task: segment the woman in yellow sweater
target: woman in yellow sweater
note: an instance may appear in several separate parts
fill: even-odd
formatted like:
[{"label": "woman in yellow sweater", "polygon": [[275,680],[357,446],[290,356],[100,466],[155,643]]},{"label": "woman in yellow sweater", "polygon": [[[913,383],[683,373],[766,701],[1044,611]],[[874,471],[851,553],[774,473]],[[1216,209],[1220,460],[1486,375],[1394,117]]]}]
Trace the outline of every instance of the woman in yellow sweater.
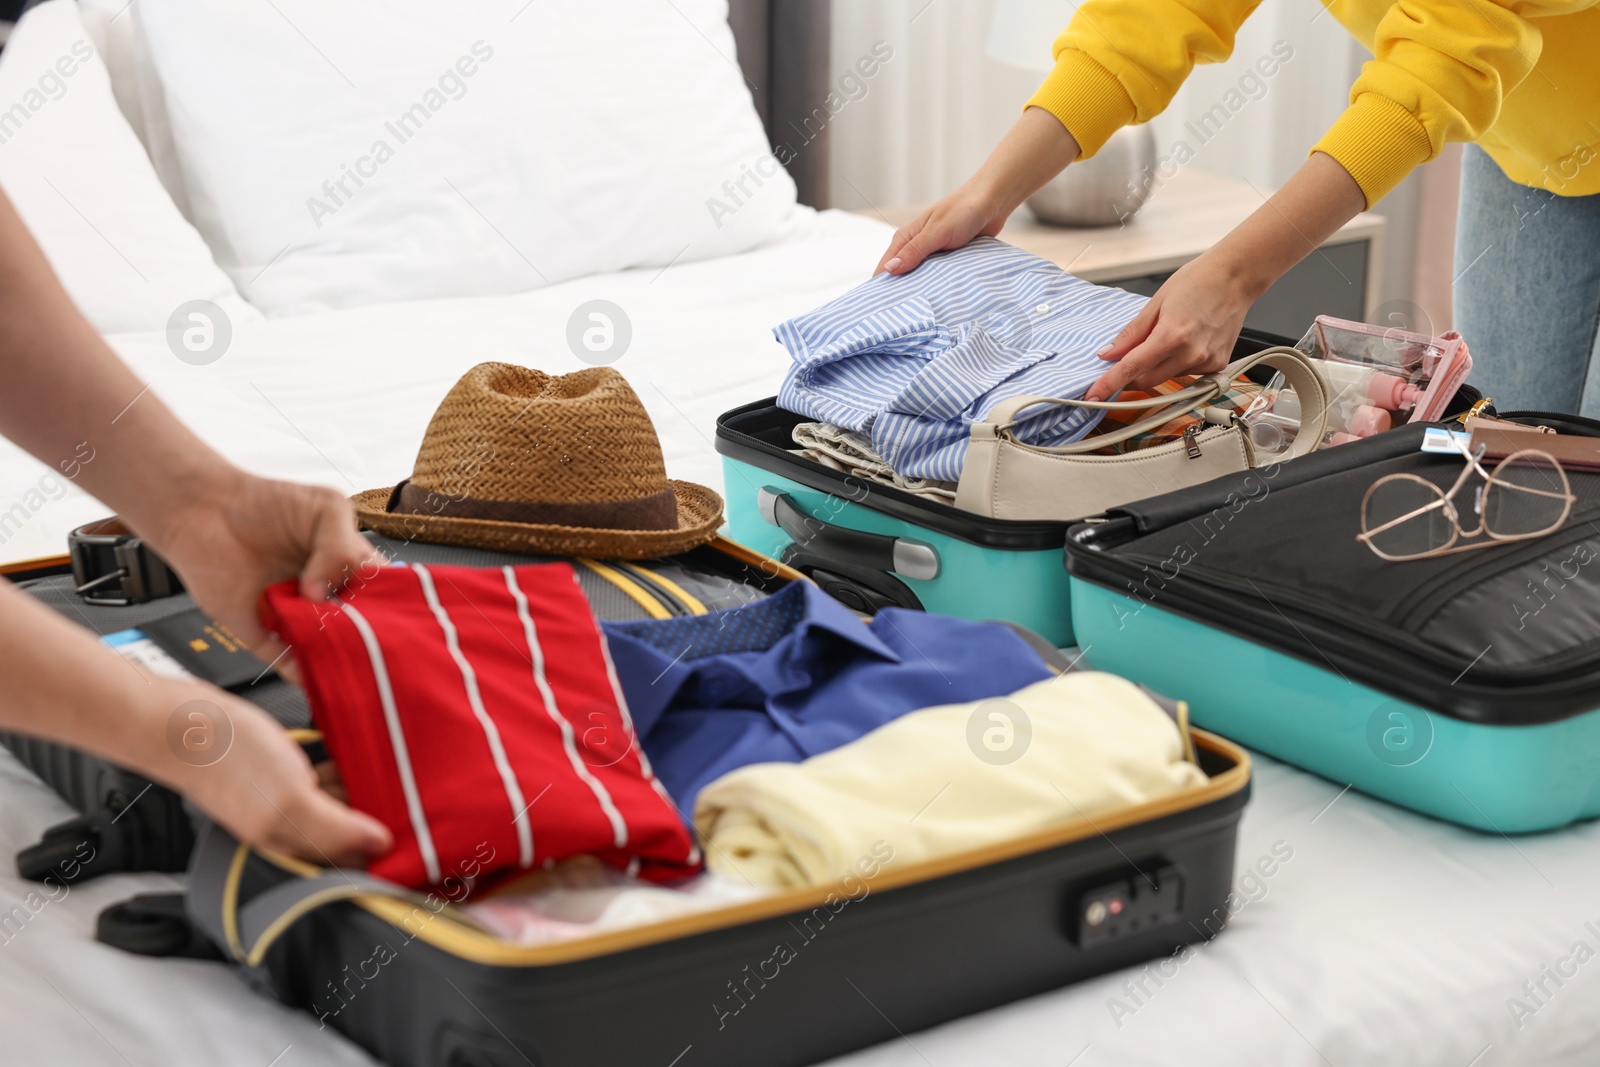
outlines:
[{"label": "woman in yellow sweater", "polygon": [[[1375,204],[1414,167],[1435,157],[1447,142],[1467,141],[1456,249],[1455,320],[1477,359],[1474,378],[1501,406],[1600,413],[1600,15],[1592,0],[1323,0],[1329,12],[1374,53],[1351,88],[1350,105],[1284,187],[1222,241],[1176,272],[1101,356],[1112,364],[1088,394],[1092,399],[1225,365],[1249,306],[1280,276],[1358,212]],[[1093,155],[1120,125],[1146,122],[1164,109],[1195,64],[1228,58],[1236,30],[1260,0],[1085,0],[1055,45],[1056,66],[986,163],[964,185],[896,233],[879,266],[893,274],[913,270],[928,254],[997,233],[1013,210],[1065,166]]]}]

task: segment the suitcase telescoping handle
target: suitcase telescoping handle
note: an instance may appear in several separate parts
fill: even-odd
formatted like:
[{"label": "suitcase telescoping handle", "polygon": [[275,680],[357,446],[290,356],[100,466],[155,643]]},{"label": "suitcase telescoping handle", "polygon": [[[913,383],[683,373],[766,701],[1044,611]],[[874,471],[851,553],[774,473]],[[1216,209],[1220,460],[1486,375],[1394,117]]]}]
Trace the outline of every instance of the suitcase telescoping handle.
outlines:
[{"label": "suitcase telescoping handle", "polygon": [[799,508],[787,493],[768,487],[758,489],[757,500],[760,513],[769,524],[779,527],[797,544],[831,560],[861,569],[895,573],[915,580],[934,580],[941,572],[941,560],[937,548],[922,541],[851,529],[833,524],[809,515]]}]

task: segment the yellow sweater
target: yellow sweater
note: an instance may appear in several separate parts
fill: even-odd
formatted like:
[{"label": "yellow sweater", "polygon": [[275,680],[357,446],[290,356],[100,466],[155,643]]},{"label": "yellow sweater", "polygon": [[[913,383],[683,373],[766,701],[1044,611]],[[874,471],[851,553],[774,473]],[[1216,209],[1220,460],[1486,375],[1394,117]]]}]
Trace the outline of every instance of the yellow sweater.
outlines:
[{"label": "yellow sweater", "polygon": [[[1312,149],[1332,156],[1356,178],[1370,207],[1417,165],[1436,157],[1446,142],[1475,140],[1513,181],[1569,197],[1600,192],[1600,9],[1590,0],[1323,0],[1329,12],[1374,54],[1352,86],[1349,107]],[[1029,102],[1054,114],[1078,141],[1087,158],[1121,125],[1147,121],[1164,109],[1196,63],[1224,61],[1232,52],[1235,32],[1260,0],[1085,0],[1055,44],[1056,67]]]}]

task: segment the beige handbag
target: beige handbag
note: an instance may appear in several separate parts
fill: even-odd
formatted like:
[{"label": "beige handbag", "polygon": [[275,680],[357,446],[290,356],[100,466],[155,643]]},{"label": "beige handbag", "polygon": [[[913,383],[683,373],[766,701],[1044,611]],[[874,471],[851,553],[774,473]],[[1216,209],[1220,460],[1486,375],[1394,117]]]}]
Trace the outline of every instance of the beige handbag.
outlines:
[{"label": "beige handbag", "polygon": [[[1325,434],[1328,402],[1327,385],[1310,360],[1295,348],[1272,347],[1239,360],[1177,392],[1143,400],[1096,401],[1030,396],[1014,397],[995,406],[982,422],[973,423],[954,504],[962,510],[1000,519],[1064,521],[1095,515],[1114,507],[1155,496],[1258,465],[1248,429],[1236,415],[1225,424],[1190,428],[1181,440],[1117,455],[1087,454],[1157,428],[1179,415],[1199,411],[1227,391],[1233,381],[1258,365],[1280,371],[1299,398],[1303,423],[1284,459],[1312,452]],[[1153,414],[1116,430],[1062,446],[1035,446],[1019,442],[1010,431],[1022,411],[1044,403],[1110,410],[1151,410]]]}]

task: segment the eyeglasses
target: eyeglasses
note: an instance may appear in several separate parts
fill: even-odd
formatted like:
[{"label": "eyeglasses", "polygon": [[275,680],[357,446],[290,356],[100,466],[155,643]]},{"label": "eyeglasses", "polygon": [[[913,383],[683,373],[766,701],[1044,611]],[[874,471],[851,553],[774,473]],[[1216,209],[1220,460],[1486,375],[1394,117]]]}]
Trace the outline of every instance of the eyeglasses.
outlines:
[{"label": "eyeglasses", "polygon": [[[1509,454],[1490,471],[1480,463],[1486,446],[1473,449],[1451,437],[1468,463],[1448,491],[1417,475],[1405,472],[1382,477],[1369,488],[1362,503],[1360,540],[1382,559],[1398,562],[1428,558],[1541,537],[1561,528],[1576,501],[1565,473],[1553,455],[1533,448]],[[1479,521],[1471,530],[1464,527],[1454,499],[1475,472],[1484,480],[1474,491],[1472,511]],[[1483,540],[1460,545],[1460,540],[1481,536]]]}]

